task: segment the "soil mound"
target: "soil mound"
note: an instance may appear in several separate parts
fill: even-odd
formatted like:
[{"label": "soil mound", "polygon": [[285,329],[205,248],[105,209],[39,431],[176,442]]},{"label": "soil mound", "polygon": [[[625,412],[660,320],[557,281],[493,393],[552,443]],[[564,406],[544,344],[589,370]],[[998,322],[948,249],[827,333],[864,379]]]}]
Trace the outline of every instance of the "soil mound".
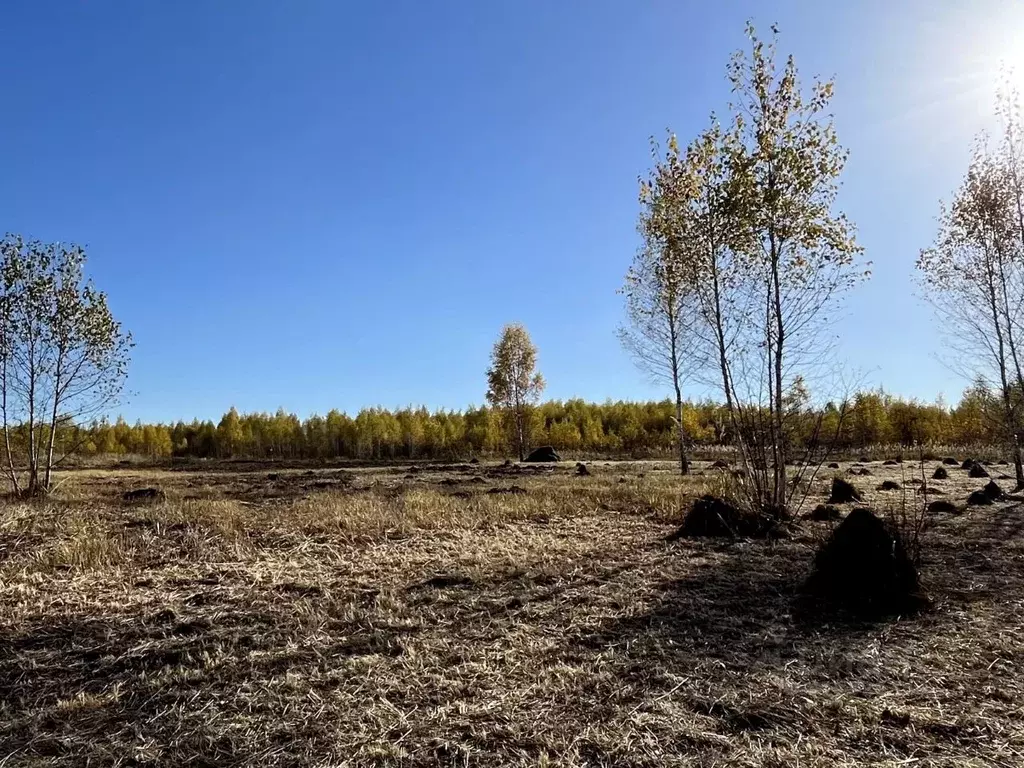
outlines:
[{"label": "soil mound", "polygon": [[921,608],[925,602],[919,593],[918,574],[899,536],[869,509],[859,507],[849,514],[816,553],[814,570],[806,583],[806,592],[861,614],[886,614],[908,612]]},{"label": "soil mound", "polygon": [[559,455],[552,446],[541,446],[532,451],[523,461],[534,463],[540,462],[558,462],[562,460]]},{"label": "soil mound", "polygon": [[840,478],[836,477],[832,481],[831,493],[827,503],[834,504],[848,503],[862,500],[861,493],[850,483]]},{"label": "soil mound", "polygon": [[668,537],[668,540],[699,537],[754,538],[769,538],[783,535],[776,518],[768,515],[760,515],[741,508],[732,502],[712,495],[705,495],[695,501],[679,529]]}]

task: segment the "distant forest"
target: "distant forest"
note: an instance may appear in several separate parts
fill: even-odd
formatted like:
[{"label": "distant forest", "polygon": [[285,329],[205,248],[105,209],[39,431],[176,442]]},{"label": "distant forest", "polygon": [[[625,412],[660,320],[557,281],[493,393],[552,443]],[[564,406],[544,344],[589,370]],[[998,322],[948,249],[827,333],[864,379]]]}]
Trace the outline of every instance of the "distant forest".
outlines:
[{"label": "distant forest", "polygon": [[[152,458],[185,457],[205,458],[417,460],[512,455],[499,410],[480,406],[462,411],[366,408],[353,417],[336,410],[302,419],[288,412],[239,414],[233,407],[219,420],[156,424],[98,421],[83,427],[59,427],[56,443],[62,449],[75,449],[86,455],[140,455]],[[818,409],[792,402],[795,449],[804,449],[818,442],[849,450],[877,445],[920,446],[994,444],[1002,441],[995,398],[982,386],[969,388],[956,406],[907,400],[879,391],[857,393],[845,407],[830,404]],[[567,454],[645,457],[671,454],[675,445],[675,405],[673,401],[589,403],[577,399],[542,403],[531,409],[529,440],[532,445],[550,445]],[[694,448],[731,445],[725,406],[711,402],[688,402],[683,407],[684,426]],[[11,435],[14,454],[22,437],[16,428]]]}]

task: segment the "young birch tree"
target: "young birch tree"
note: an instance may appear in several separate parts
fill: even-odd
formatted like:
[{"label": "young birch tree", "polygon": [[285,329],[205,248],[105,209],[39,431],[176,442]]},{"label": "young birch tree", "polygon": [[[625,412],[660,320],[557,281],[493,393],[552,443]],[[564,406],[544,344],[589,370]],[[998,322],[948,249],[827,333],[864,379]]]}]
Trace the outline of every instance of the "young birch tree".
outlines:
[{"label": "young birch tree", "polygon": [[[61,428],[94,417],[115,404],[124,384],[132,341],[108,309],[106,296],[84,278],[85,251],[77,246],[24,241],[21,237],[10,235],[0,241],[0,402],[9,479],[16,493],[35,494],[51,488],[53,470],[63,458],[78,449],[78,445],[63,446],[62,456],[57,456],[57,436]],[[14,456],[12,432],[16,426],[28,431],[25,452],[27,482],[22,488]]]},{"label": "young birch tree", "polygon": [[520,460],[524,460],[529,442],[531,407],[537,403],[545,385],[544,379],[536,369],[537,351],[525,327],[519,323],[505,326],[492,351],[490,367],[487,372],[488,388],[487,401],[502,413]]},{"label": "young birch tree", "polygon": [[950,205],[941,207],[938,236],[933,247],[922,251],[917,262],[926,296],[950,329],[947,339],[962,371],[987,388],[996,390],[1001,406],[1000,430],[1013,455],[1018,488],[1024,486],[1020,441],[1020,414],[1022,390],[1015,328],[1019,325],[1021,302],[1019,271],[1020,245],[1016,229],[1012,181],[1009,177],[1004,157],[992,156],[984,142],[979,142],[975,149],[966,177]]},{"label": "young birch tree", "polygon": [[690,466],[687,454],[688,439],[683,419],[682,384],[700,368],[698,357],[702,350],[695,336],[699,319],[699,309],[693,279],[679,250],[686,247],[675,218],[665,210],[674,206],[682,160],[675,138],[670,137],[667,158],[658,160],[649,179],[641,181],[640,201],[643,207],[638,227],[643,241],[627,274],[621,292],[625,297],[628,326],[618,329],[620,341],[639,367],[655,381],[671,385],[674,394],[676,439],[681,474],[688,474]]},{"label": "young birch tree", "polygon": [[863,275],[854,263],[860,251],[846,217],[833,211],[847,154],[839,145],[829,109],[834,90],[832,81],[815,81],[805,95],[792,56],[780,67],[776,60],[777,30],[766,45],[748,25],[751,51],[735,54],[727,70],[735,97],[731,109],[734,126],[725,147],[734,215],[733,253],[736,264],[735,290],[743,296],[733,304],[746,313],[736,324],[740,333],[731,350],[729,383],[755,420],[750,435],[753,454],[747,469],[759,490],[757,502],[764,511],[784,512],[788,506],[789,484],[786,473],[788,448],[787,395],[797,377],[822,362],[825,311]]}]

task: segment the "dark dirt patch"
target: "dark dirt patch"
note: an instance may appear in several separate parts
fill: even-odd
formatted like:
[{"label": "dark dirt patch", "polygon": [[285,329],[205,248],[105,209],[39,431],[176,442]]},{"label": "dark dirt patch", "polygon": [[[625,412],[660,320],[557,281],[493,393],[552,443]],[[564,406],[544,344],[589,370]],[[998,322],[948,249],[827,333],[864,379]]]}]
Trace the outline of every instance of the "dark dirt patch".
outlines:
[{"label": "dark dirt patch", "polygon": [[122,501],[129,503],[156,502],[164,501],[166,497],[163,491],[158,488],[140,488],[127,491],[122,494]]},{"label": "dark dirt patch", "polygon": [[528,493],[527,489],[521,486],[515,485],[507,487],[496,487],[492,488],[487,491],[488,494],[507,494],[520,495]]},{"label": "dark dirt patch", "polygon": [[411,587],[413,589],[447,589],[459,587],[471,587],[474,583],[473,579],[463,574],[440,574],[429,578]]},{"label": "dark dirt patch", "polygon": [[818,504],[812,511],[807,514],[808,519],[816,521],[832,521],[840,519],[842,515],[841,511],[837,506],[826,504]]}]

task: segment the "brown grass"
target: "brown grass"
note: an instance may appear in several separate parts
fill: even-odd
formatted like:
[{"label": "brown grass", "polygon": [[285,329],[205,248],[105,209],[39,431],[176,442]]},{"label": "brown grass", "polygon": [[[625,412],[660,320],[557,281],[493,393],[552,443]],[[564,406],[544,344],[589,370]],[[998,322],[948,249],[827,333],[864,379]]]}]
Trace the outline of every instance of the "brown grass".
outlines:
[{"label": "brown grass", "polygon": [[[915,765],[1024,765],[1021,665],[1024,660],[1024,510],[1008,504],[930,520],[923,534],[923,582],[937,607],[916,619],[864,625],[810,612],[795,598],[826,523],[803,523],[787,542],[663,541],[679,521],[682,502],[722,480],[709,470],[681,485],[668,462],[594,462],[592,478],[572,476],[572,465],[526,470],[468,466],[317,471],[178,472],[130,469],[69,472],[58,498],[39,504],[12,504],[0,511],[0,765],[307,766],[347,765],[750,766]],[[870,465],[875,477],[854,480],[877,507],[896,495],[872,490],[885,478],[901,479],[901,468]],[[161,486],[169,500],[152,505],[124,506],[119,493],[143,485]],[[955,501],[982,484],[957,468],[943,485]],[[817,477],[809,509],[827,489],[831,473]],[[516,486],[527,493],[487,493]]]}]

